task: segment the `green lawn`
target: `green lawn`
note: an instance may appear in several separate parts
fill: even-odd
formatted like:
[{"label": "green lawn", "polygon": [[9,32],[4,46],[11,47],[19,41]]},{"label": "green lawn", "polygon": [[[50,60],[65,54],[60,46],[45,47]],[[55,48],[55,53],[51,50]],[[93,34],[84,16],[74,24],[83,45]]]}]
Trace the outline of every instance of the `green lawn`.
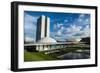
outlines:
[{"label": "green lawn", "polygon": [[[44,61],[55,60],[59,60],[59,58],[57,58],[58,54],[54,53],[48,54],[44,54],[44,52],[28,52],[26,49],[24,52],[24,60],[25,62],[32,61]],[[74,52],[76,52],[76,50],[84,50],[88,49],[88,51],[90,47],[69,47],[67,48],[61,49],[59,50],[63,53]]]},{"label": "green lawn", "polygon": [[42,52],[29,52],[25,50],[24,53],[24,60],[25,62],[30,61],[38,61],[51,60],[55,60],[58,59],[52,56],[47,55]]}]

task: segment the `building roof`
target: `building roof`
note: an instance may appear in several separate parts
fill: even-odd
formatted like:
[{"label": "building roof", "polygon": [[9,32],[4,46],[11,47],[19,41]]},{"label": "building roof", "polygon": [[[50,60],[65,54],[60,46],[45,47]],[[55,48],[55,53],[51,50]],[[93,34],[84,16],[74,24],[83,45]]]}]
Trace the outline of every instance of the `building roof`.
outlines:
[{"label": "building roof", "polygon": [[81,41],[80,37],[79,39],[74,39],[70,38],[72,39],[68,39],[68,41],[75,42],[80,42]]}]

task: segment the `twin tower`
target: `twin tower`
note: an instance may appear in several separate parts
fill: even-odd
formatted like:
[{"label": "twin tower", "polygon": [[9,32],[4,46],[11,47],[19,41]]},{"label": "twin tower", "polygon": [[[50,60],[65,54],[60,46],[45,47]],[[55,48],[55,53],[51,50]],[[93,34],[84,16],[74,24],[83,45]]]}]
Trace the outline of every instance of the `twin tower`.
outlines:
[{"label": "twin tower", "polygon": [[36,41],[38,41],[43,38],[48,37],[49,37],[50,33],[50,18],[43,15],[41,16],[40,17],[37,21],[37,26],[36,37]]}]

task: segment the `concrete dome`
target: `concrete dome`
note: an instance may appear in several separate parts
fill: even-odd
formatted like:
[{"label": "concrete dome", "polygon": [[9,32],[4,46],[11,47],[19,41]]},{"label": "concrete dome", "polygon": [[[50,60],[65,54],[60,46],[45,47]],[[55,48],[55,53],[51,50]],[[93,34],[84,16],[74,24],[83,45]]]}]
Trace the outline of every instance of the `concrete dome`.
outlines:
[{"label": "concrete dome", "polygon": [[48,37],[44,37],[46,38],[43,38],[36,42],[39,43],[57,43],[55,39]]},{"label": "concrete dome", "polygon": [[69,39],[68,41],[76,42],[80,42],[82,40],[80,39]]}]

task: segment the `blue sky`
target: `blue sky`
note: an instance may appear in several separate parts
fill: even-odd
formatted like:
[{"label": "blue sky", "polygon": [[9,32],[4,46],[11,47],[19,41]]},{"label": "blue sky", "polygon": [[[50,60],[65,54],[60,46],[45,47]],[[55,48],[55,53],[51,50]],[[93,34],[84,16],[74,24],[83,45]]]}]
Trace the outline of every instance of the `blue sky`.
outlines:
[{"label": "blue sky", "polygon": [[64,41],[68,39],[77,39],[86,37],[90,37],[90,14],[78,13],[62,13],[46,12],[38,12],[28,11],[24,11],[24,33],[25,41],[35,41],[36,37],[36,33],[37,19],[42,15],[44,15],[50,17],[50,37],[51,37],[58,41]]}]

